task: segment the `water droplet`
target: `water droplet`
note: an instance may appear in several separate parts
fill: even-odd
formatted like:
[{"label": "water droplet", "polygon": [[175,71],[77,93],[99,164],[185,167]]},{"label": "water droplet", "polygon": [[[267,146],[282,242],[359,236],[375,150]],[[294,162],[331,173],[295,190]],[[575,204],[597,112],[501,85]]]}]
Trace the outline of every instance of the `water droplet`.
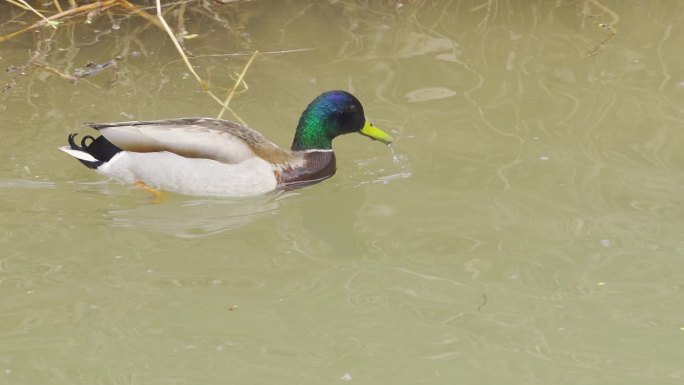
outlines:
[{"label": "water droplet", "polygon": [[390,144],[388,144],[388,146],[391,152],[393,161],[396,164],[400,165],[401,163],[399,158],[396,154],[393,147],[390,142]]}]

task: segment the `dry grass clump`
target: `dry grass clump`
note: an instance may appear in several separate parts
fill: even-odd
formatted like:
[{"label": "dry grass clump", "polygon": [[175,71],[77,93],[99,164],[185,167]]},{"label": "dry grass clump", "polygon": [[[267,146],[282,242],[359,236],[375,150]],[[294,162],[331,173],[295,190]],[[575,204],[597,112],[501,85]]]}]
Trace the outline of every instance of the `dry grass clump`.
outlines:
[{"label": "dry grass clump", "polygon": [[[22,26],[12,31],[0,36],[0,44],[5,43],[22,34],[42,28],[59,29],[67,26],[72,27],[81,24],[91,24],[95,18],[111,16],[112,12],[123,13],[132,17],[143,17],[150,26],[164,30],[176,48],[180,56],[203,90],[221,106],[220,117],[227,111],[231,112],[237,120],[244,123],[228,105],[242,83],[246,88],[243,79],[249,67],[259,52],[255,51],[247,62],[232,88],[223,101],[213,93],[209,84],[199,76],[191,64],[184,42],[197,36],[188,34],[185,28],[185,22],[188,12],[211,13],[205,1],[176,1],[163,3],[159,0],[138,1],[138,4],[125,0],[101,0],[79,5],[73,0],[53,0],[49,2],[37,2],[33,5],[25,0],[4,0],[12,6],[0,4],[8,9],[9,17],[5,20],[0,20],[0,26],[12,24]],[[56,74],[67,81],[74,82],[97,74],[109,68],[116,68],[120,57],[115,57],[103,63],[90,63],[70,73],[44,62],[40,40],[25,65],[7,68],[7,72],[11,74],[10,80],[0,91],[5,92],[14,87],[20,77],[26,74],[26,69],[30,67]],[[234,0],[216,0],[210,5],[218,7],[224,4],[238,2]],[[167,22],[170,13],[175,21],[175,32]]]}]

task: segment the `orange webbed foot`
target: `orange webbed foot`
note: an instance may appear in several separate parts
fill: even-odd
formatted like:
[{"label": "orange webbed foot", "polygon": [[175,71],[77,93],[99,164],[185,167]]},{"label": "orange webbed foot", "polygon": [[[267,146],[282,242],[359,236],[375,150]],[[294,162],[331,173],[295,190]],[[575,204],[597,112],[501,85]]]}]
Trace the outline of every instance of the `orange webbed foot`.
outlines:
[{"label": "orange webbed foot", "polygon": [[156,204],[162,203],[164,199],[164,193],[161,191],[155,188],[148,185],[142,181],[138,180],[135,181],[135,186],[138,188],[142,189],[151,193],[152,195],[151,199],[151,203]]}]

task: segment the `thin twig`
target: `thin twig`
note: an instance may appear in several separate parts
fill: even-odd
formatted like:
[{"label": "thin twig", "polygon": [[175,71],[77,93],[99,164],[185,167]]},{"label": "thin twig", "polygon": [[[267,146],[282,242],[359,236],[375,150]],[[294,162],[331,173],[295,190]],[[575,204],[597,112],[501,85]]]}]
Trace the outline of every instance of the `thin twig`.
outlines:
[{"label": "thin twig", "polygon": [[590,0],[585,4],[592,3],[603,11],[599,16],[601,16],[606,13],[611,17],[611,23],[600,23],[599,27],[606,31],[608,31],[608,35],[585,54],[589,57],[596,55],[606,43],[618,34],[617,24],[620,22],[620,18],[618,14],[607,7],[601,3],[597,0]]},{"label": "thin twig", "polygon": [[31,64],[35,66],[43,69],[49,72],[56,74],[62,78],[62,79],[67,80],[73,83],[77,82],[78,78],[68,74],[64,72],[45,63],[37,61],[38,60],[31,60]]},{"label": "thin twig", "polygon": [[482,308],[487,304],[488,300],[486,293],[484,293],[482,294],[483,300],[483,302],[478,306],[477,311],[481,311]]},{"label": "thin twig", "polygon": [[199,83],[203,90],[218,103],[233,114],[237,120],[244,124],[245,123],[229,106],[225,104],[209,89],[209,85],[197,74],[175,36],[162,14],[160,0],[156,0],[156,4],[157,16],[160,22],[171,39],[174,45],[180,54],[187,67]]},{"label": "thin twig", "polygon": [[161,24],[159,20],[144,10],[133,4],[125,0],[117,0],[118,5],[123,8],[134,14],[138,14],[142,17],[151,22],[159,28],[164,29],[163,25]]},{"label": "thin twig", "polygon": [[160,0],[156,0],[157,17],[167,33],[171,39],[174,45],[180,54],[184,62],[189,70],[200,84],[203,90],[209,92],[209,85],[203,80],[200,77],[196,72],[189,61],[180,44],[176,38],[173,32],[162,15],[161,8]]},{"label": "thin twig", "polygon": [[243,69],[227,97],[221,110],[216,119],[221,119],[226,109],[233,97],[239,85],[242,81],[248,69],[256,56],[260,52],[256,49],[250,58]]},{"label": "thin twig", "polygon": [[63,12],[63,9],[62,9],[60,4],[58,0],[53,0],[53,4],[54,4],[58,12]]},{"label": "thin twig", "polygon": [[43,20],[38,21],[27,27],[22,29],[0,37],[0,42],[6,41],[13,37],[26,32],[42,26],[46,23],[53,23],[54,20],[58,20],[64,18],[73,16],[93,10],[99,10],[101,11],[114,6],[117,0],[104,0],[96,3],[88,4],[67,10],[51,16]]},{"label": "thin twig", "polygon": [[186,3],[181,3],[177,13],[177,28],[178,32],[177,37],[181,45],[185,50],[185,44],[184,39],[187,34],[185,27],[185,21],[184,19],[185,15]]},{"label": "thin twig", "polygon": [[57,29],[57,23],[47,18],[39,12],[36,10],[24,0],[17,0],[27,8],[38,16],[42,19],[44,23],[48,24],[54,28],[55,29]]},{"label": "thin twig", "polygon": [[30,9],[22,4],[17,2],[14,0],[6,0],[7,2],[25,10],[29,11]]}]

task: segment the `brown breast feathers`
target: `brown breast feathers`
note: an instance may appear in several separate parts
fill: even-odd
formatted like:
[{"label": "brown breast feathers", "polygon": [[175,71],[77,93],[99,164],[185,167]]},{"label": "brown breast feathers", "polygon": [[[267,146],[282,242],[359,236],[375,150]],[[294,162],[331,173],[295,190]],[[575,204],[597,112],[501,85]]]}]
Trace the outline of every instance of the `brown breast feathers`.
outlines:
[{"label": "brown breast feathers", "polygon": [[336,171],[336,162],[334,153],[331,151],[310,151],[303,154],[304,166],[293,168],[286,168],[276,172],[276,177],[278,181],[278,189],[289,189],[301,187],[319,182],[333,176]]}]

